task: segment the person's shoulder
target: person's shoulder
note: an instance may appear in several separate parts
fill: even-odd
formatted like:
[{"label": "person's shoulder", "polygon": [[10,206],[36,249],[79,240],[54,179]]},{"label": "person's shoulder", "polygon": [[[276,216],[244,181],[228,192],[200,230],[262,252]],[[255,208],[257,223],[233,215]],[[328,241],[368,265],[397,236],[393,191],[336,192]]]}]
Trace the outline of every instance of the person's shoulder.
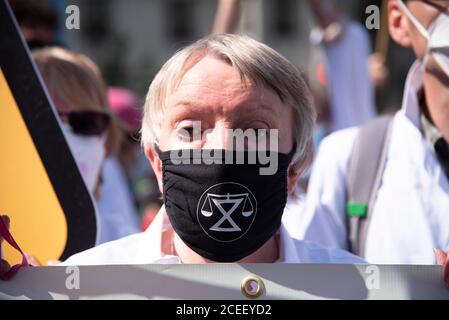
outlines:
[{"label": "person's shoulder", "polygon": [[297,249],[299,256],[300,261],[304,263],[314,263],[321,264],[319,263],[332,264],[366,264],[366,261],[360,257],[342,249],[325,247],[314,242],[302,240],[294,239],[295,245]]},{"label": "person's shoulder", "polygon": [[139,254],[140,249],[146,233],[140,233],[132,235],[117,240],[105,243],[98,246],[76,254],[70,257],[60,265],[72,266],[75,265],[101,265],[124,264],[140,264],[151,263],[151,261],[145,261],[146,257]]},{"label": "person's shoulder", "polygon": [[327,149],[342,150],[342,146],[344,150],[346,150],[351,148],[356,138],[359,131],[359,127],[351,127],[351,128],[340,130],[333,133],[324,138],[321,143],[319,149]]},{"label": "person's shoulder", "polygon": [[321,201],[321,195],[325,193],[334,195],[345,191],[347,173],[352,155],[353,146],[360,128],[355,127],[335,132],[323,139],[318,149],[312,168],[307,196],[307,204],[306,208],[316,210],[317,201]]}]

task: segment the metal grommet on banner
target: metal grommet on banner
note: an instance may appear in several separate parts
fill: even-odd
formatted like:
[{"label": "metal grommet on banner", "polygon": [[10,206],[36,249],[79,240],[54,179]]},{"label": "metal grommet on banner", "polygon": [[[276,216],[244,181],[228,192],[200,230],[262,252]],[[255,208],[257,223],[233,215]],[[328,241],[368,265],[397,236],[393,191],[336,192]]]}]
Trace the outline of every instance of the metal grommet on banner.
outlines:
[{"label": "metal grommet on banner", "polygon": [[263,282],[261,278],[255,275],[250,275],[243,279],[241,283],[241,292],[248,298],[252,299],[256,299],[260,297],[265,291],[265,287]]}]

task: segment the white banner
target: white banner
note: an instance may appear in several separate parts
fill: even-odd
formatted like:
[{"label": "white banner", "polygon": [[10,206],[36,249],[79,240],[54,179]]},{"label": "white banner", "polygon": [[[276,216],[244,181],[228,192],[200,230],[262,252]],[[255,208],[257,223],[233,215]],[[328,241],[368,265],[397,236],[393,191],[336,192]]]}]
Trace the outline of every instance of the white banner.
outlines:
[{"label": "white banner", "polygon": [[360,265],[266,264],[250,265],[228,264],[214,264],[210,265],[166,265],[120,266],[56,267],[38,267],[22,269],[12,280],[0,283],[0,299],[172,299],[193,300],[202,299],[233,300],[248,299],[248,294],[255,294],[243,282],[251,275],[258,281],[260,297],[251,299],[410,299],[449,299],[449,290],[444,284],[442,278],[442,268],[438,266],[404,266]]}]

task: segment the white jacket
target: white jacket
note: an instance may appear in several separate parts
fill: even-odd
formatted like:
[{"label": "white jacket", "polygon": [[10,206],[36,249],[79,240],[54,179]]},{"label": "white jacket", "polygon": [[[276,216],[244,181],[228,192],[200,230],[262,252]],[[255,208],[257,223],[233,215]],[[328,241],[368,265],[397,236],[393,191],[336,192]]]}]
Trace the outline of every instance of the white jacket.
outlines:
[{"label": "white jacket", "polygon": [[[419,118],[420,114],[417,93],[423,85],[423,71],[420,63],[416,62],[410,70],[405,89],[402,110],[394,117],[394,125],[382,183],[379,190],[367,236],[365,258],[369,263],[382,264],[435,264],[433,248],[449,251],[449,182],[433,151],[427,144],[421,131]],[[356,127],[338,132],[323,140],[312,171],[300,234],[306,239],[314,241],[326,246],[347,249],[346,205],[347,173],[353,144],[358,132]]]}]

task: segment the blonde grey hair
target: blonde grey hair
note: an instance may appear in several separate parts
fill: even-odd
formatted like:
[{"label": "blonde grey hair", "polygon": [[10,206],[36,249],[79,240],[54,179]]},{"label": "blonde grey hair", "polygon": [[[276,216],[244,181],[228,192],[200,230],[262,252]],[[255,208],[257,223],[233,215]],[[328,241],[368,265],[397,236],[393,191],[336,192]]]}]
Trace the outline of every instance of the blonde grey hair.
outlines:
[{"label": "blonde grey hair", "polygon": [[247,36],[227,34],[207,36],[177,52],[172,58],[168,60],[156,76],[150,86],[145,102],[141,133],[143,146],[146,150],[153,145],[158,137],[163,119],[166,99],[176,90],[185,73],[203,58],[207,56],[211,56],[226,62],[233,66],[240,74],[243,86],[248,80],[257,85],[261,85],[274,91],[280,98],[282,102],[292,108],[294,112],[294,129],[296,148],[296,152],[293,163],[298,169],[303,170],[309,165],[314,152],[313,141],[313,133],[316,116],[310,92],[299,70],[284,57],[269,47]]}]

